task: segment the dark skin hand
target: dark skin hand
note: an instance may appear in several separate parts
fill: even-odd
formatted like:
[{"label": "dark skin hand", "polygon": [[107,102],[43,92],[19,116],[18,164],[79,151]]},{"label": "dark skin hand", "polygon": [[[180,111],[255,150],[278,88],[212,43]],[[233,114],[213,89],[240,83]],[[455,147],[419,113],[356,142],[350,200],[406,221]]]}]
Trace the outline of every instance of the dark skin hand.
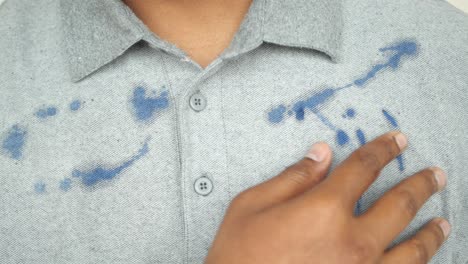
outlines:
[{"label": "dark skin hand", "polygon": [[377,138],[355,151],[328,175],[332,154],[328,144],[321,142],[316,144],[302,160],[290,166],[277,176],[263,183],[248,189],[236,196],[229,207],[207,256],[205,264],[307,264],[318,263],[339,264],[363,264],[372,263],[391,264],[395,263],[408,264],[428,263],[449,234],[451,227],[445,219],[435,218],[424,226],[415,236],[392,248],[388,246],[407,226],[427,199],[433,194],[443,189],[447,181],[446,175],[440,168],[432,167],[424,169],[402,181],[386,193],[362,215],[356,217],[353,213],[354,207],[359,198],[377,178],[383,168],[407,147],[407,137],[397,131],[392,131]]}]

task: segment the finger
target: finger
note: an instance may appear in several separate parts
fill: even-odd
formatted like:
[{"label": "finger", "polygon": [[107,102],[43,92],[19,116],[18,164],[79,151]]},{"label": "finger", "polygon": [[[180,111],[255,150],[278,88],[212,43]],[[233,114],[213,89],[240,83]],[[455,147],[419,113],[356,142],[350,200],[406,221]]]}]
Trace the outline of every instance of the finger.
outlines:
[{"label": "finger", "polygon": [[255,210],[259,210],[279,203],[287,200],[313,187],[325,177],[328,171],[332,158],[332,153],[330,147],[324,142],[315,143],[303,159],[287,168],[277,176],[266,181],[243,192],[241,196],[237,196],[242,200],[245,200],[249,207]]},{"label": "finger", "polygon": [[398,234],[402,232],[414,217],[419,210],[431,195],[440,190],[446,185],[446,177],[444,172],[440,169],[436,167],[432,167],[421,171],[406,179],[386,193],[363,215],[360,218],[361,223],[367,227],[368,231],[382,243],[382,247],[386,247]]},{"label": "finger", "polygon": [[334,170],[323,184],[323,187],[332,193],[338,193],[343,200],[344,205],[352,210],[358,199],[368,188],[377,177],[382,169],[392,160],[401,153],[402,150],[406,148],[407,142],[407,138],[400,131],[393,131],[380,136],[356,150],[345,160],[340,164]]},{"label": "finger", "polygon": [[451,227],[447,221],[441,218],[436,218],[430,222],[413,237],[406,241],[387,251],[382,258],[381,264],[392,264],[396,263],[403,264],[427,264],[449,235]]}]

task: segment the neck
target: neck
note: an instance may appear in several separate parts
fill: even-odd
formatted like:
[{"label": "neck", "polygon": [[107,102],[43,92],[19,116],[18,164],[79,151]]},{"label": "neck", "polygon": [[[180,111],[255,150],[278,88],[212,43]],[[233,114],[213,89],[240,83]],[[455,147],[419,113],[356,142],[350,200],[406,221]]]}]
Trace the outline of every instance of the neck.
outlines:
[{"label": "neck", "polygon": [[147,26],[153,32],[160,37],[174,44],[183,50],[195,61],[204,68],[223,51],[228,46],[247,12],[252,0],[145,0],[123,0]]}]

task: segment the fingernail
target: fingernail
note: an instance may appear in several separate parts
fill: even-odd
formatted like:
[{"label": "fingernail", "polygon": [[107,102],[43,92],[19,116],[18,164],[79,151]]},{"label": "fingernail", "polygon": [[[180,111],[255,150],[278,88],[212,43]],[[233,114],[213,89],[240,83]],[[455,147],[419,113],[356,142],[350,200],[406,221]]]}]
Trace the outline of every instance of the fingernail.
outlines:
[{"label": "fingernail", "polygon": [[450,234],[451,230],[451,226],[447,220],[443,219],[441,219],[438,224],[439,224],[439,226],[442,230],[445,238],[449,238],[448,237]]},{"label": "fingernail", "polygon": [[321,162],[326,158],[328,150],[325,143],[319,142],[317,143],[315,143],[308,152],[306,156],[306,157],[311,159],[317,162]]},{"label": "fingernail", "polygon": [[402,150],[407,146],[408,142],[407,138],[404,134],[400,132],[394,136],[394,138],[397,144],[400,149],[401,150]]},{"label": "fingernail", "polygon": [[447,184],[447,175],[444,171],[439,168],[435,167],[430,167],[430,168],[434,173],[434,177],[437,182],[439,191],[443,189],[444,189]]}]

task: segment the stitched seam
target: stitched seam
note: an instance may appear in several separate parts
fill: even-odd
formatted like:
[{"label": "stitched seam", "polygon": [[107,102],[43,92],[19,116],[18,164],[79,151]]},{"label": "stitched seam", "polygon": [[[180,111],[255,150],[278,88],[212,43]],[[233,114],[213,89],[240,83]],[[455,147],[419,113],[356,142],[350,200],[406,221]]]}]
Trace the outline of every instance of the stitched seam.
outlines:
[{"label": "stitched seam", "polygon": [[177,161],[178,166],[181,186],[180,187],[181,193],[180,197],[182,206],[183,230],[183,235],[185,247],[184,251],[184,256],[182,262],[186,264],[188,263],[188,249],[189,247],[187,215],[186,216],[187,209],[185,193],[185,185],[184,172],[182,158],[181,136],[180,129],[180,121],[184,118],[179,118],[179,107],[178,102],[172,88],[173,88],[172,82],[170,80],[169,75],[167,70],[167,66],[163,56],[162,52],[159,52],[161,59],[165,78],[167,83],[171,89],[169,89],[169,93],[171,97],[172,101],[174,105],[173,109],[175,118],[175,123],[176,141],[177,139],[176,147],[178,162]]},{"label": "stitched seam", "polygon": [[228,159],[228,150],[227,146],[228,146],[227,140],[225,110],[225,89],[224,85],[221,85],[221,113],[223,125],[223,130],[225,157],[225,170],[227,177],[227,181],[228,187],[227,185],[228,195],[228,203],[226,204],[226,208],[228,205],[232,195],[231,190],[231,183],[230,179],[231,174],[229,169],[230,167],[229,165],[230,163]]}]

